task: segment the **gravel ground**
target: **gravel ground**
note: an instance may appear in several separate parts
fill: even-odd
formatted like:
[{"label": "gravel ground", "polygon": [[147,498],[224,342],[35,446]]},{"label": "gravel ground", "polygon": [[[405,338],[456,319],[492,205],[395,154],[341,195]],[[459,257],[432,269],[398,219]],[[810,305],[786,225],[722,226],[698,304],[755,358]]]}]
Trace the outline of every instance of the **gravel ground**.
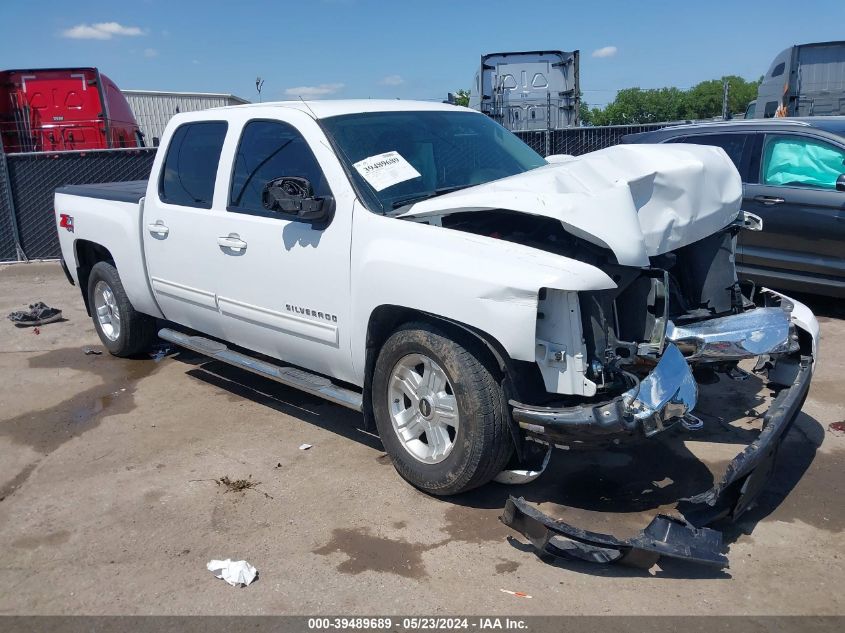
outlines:
[{"label": "gravel ground", "polygon": [[[363,429],[358,414],[194,355],[180,352],[163,359],[120,360],[107,355],[85,355],[84,349],[102,349],[76,289],[68,285],[57,263],[0,266],[0,311],[4,315],[38,299],[63,309],[66,320],[34,330],[0,324],[0,544],[0,614],[607,614],[843,614],[845,507],[842,502],[845,438],[828,427],[845,419],[841,379],[845,365],[845,315],[834,301],[805,297],[820,317],[823,337],[821,357],[808,400],[784,446],[776,475],[756,508],[727,534],[731,567],[723,572],[664,561],[648,571],[575,563],[555,566],[539,559],[497,519],[509,493],[521,494],[551,513],[579,526],[625,535],[644,527],[656,511],[670,509],[678,498],[705,489],[752,436],[770,391],[756,378],[704,387],[700,409],[706,430],[696,434],[675,432],[632,449],[580,454],[555,453],[549,472],[528,487],[492,485],[454,499],[435,499],[420,493],[399,479],[375,436]],[[211,558],[244,558],[259,568],[260,579],[248,588],[235,589],[216,579],[204,567]],[[253,489],[230,493],[214,481],[224,476],[258,481]],[[503,593],[500,589],[529,593],[530,599]]]}]

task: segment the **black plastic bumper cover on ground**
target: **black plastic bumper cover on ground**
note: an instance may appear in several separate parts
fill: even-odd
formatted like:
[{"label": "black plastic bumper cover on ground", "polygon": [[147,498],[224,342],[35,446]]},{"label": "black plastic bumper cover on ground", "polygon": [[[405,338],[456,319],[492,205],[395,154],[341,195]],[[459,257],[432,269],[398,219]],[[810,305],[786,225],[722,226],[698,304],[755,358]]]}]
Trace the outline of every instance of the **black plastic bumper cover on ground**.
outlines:
[{"label": "black plastic bumper cover on ground", "polygon": [[679,502],[678,509],[687,520],[659,515],[633,539],[621,540],[609,535],[586,531],[547,516],[521,498],[509,498],[501,518],[502,522],[527,537],[541,555],[606,564],[618,563],[647,568],[663,556],[719,567],[727,567],[728,561],[723,552],[722,533],[704,526],[724,518],[735,520],[750,507],[765,486],[773,470],[778,449],[801,408],[808,392],[812,373],[812,358],[803,356],[793,385],[780,392],[765,415],[760,436],[731,461],[722,479],[710,490]]},{"label": "black plastic bumper cover on ground", "polygon": [[539,553],[555,557],[599,563],[620,563],[638,567],[649,568],[662,556],[687,560],[722,568],[727,566],[727,559],[722,553],[722,533],[708,528],[695,528],[684,521],[664,515],[657,515],[642,532],[632,539],[621,540],[609,535],[583,530],[547,516],[521,498],[511,497],[506,504],[501,521],[526,536]]},{"label": "black plastic bumper cover on ground", "polygon": [[683,500],[678,505],[678,510],[695,525],[707,525],[724,518],[736,520],[749,508],[765,487],[774,468],[779,447],[801,409],[808,393],[812,374],[812,357],[802,357],[794,384],[779,393],[764,416],[762,430],[757,438],[730,462],[721,480],[710,490]]}]

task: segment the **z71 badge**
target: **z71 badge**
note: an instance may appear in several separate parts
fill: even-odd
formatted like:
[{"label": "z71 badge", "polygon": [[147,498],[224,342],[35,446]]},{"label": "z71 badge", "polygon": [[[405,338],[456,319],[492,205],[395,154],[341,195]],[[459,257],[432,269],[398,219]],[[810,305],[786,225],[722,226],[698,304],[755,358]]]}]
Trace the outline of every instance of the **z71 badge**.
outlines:
[{"label": "z71 badge", "polygon": [[59,227],[65,229],[69,232],[74,232],[74,220],[73,216],[66,214],[60,214],[60,218]]}]

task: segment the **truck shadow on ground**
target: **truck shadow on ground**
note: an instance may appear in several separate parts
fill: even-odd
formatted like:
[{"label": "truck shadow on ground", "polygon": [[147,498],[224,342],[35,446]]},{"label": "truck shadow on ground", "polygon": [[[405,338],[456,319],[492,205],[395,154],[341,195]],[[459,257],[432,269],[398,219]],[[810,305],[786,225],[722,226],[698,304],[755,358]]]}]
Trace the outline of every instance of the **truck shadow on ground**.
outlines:
[{"label": "truck shadow on ground", "polygon": [[321,399],[279,384],[273,381],[218,361],[211,361],[206,357],[181,349],[173,358],[177,360],[195,366],[186,373],[192,377],[226,391],[236,399],[246,399],[284,414],[292,416],[341,436],[358,442],[375,450],[382,450],[381,443],[373,429],[366,429],[362,415],[346,408],[328,403]]},{"label": "truck shadow on ground", "polygon": [[[762,415],[768,406],[769,395],[760,378],[754,376],[743,382],[725,381],[702,388],[702,414],[704,430],[694,433],[677,428],[631,445],[592,451],[556,451],[546,472],[536,481],[523,486],[508,486],[494,483],[458,496],[432,500],[444,505],[444,512],[463,521],[460,533],[471,531],[474,524],[486,532],[495,531],[497,540],[507,537],[513,548],[530,552],[533,548],[502,525],[492,526],[510,495],[521,496],[548,514],[581,528],[626,539],[643,529],[657,513],[674,514],[677,501],[708,489],[721,477],[729,461],[757,436]],[[785,439],[771,480],[754,507],[733,524],[718,526],[728,547],[771,516],[781,521],[799,521],[830,531],[845,531],[845,512],[830,510],[839,506],[834,490],[823,480],[841,468],[839,454],[816,453],[824,438],[824,430],[815,419],[801,412]],[[374,429],[365,429],[362,415],[224,364],[182,350],[173,358],[194,366],[186,372],[192,377],[229,392],[233,398],[244,398],[308,422],[380,452],[384,451]],[[546,561],[578,573],[606,576],[655,576],[669,578],[728,578],[729,573],[677,560],[662,559],[655,572],[622,566],[563,561]],[[818,476],[801,484],[811,486],[813,495],[790,495],[819,455],[825,463],[813,467]],[[389,463],[385,455],[378,457],[379,463]]]}]

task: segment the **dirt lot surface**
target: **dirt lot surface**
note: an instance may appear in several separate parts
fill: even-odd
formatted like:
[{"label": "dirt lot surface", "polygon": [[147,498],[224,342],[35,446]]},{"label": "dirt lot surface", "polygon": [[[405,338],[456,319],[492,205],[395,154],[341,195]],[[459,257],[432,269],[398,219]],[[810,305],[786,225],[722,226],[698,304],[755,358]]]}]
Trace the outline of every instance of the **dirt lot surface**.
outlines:
[{"label": "dirt lot surface", "polygon": [[[102,349],[76,289],[68,285],[57,263],[6,266],[0,269],[0,313],[4,315],[37,299],[63,309],[67,320],[32,331],[0,323],[0,613],[79,614],[354,614],[845,614],[843,557],[845,437],[828,426],[844,420],[845,314],[834,302],[810,298],[823,327],[822,353],[808,401],[784,445],[777,473],[757,508],[728,534],[730,569],[724,572],[667,561],[647,571],[582,563],[551,565],[535,557],[497,518],[509,493],[519,494],[572,524],[625,536],[645,526],[658,508],[670,509],[679,497],[704,490],[750,438],[769,392],[756,377],[741,383],[727,379],[704,388],[700,408],[706,429],[698,434],[674,432],[634,449],[579,454],[555,453],[550,471],[525,488],[494,484],[454,499],[435,499],[420,493],[399,479],[376,437],[362,430],[358,414],[193,355],[178,352],[163,359],[120,360],[107,355],[85,355],[84,349]],[[259,569],[260,579],[249,588],[233,589],[205,569],[212,558],[246,559]],[[214,481],[224,476],[260,481],[254,489],[230,493]],[[501,589],[528,593],[531,599],[503,593]]]}]

